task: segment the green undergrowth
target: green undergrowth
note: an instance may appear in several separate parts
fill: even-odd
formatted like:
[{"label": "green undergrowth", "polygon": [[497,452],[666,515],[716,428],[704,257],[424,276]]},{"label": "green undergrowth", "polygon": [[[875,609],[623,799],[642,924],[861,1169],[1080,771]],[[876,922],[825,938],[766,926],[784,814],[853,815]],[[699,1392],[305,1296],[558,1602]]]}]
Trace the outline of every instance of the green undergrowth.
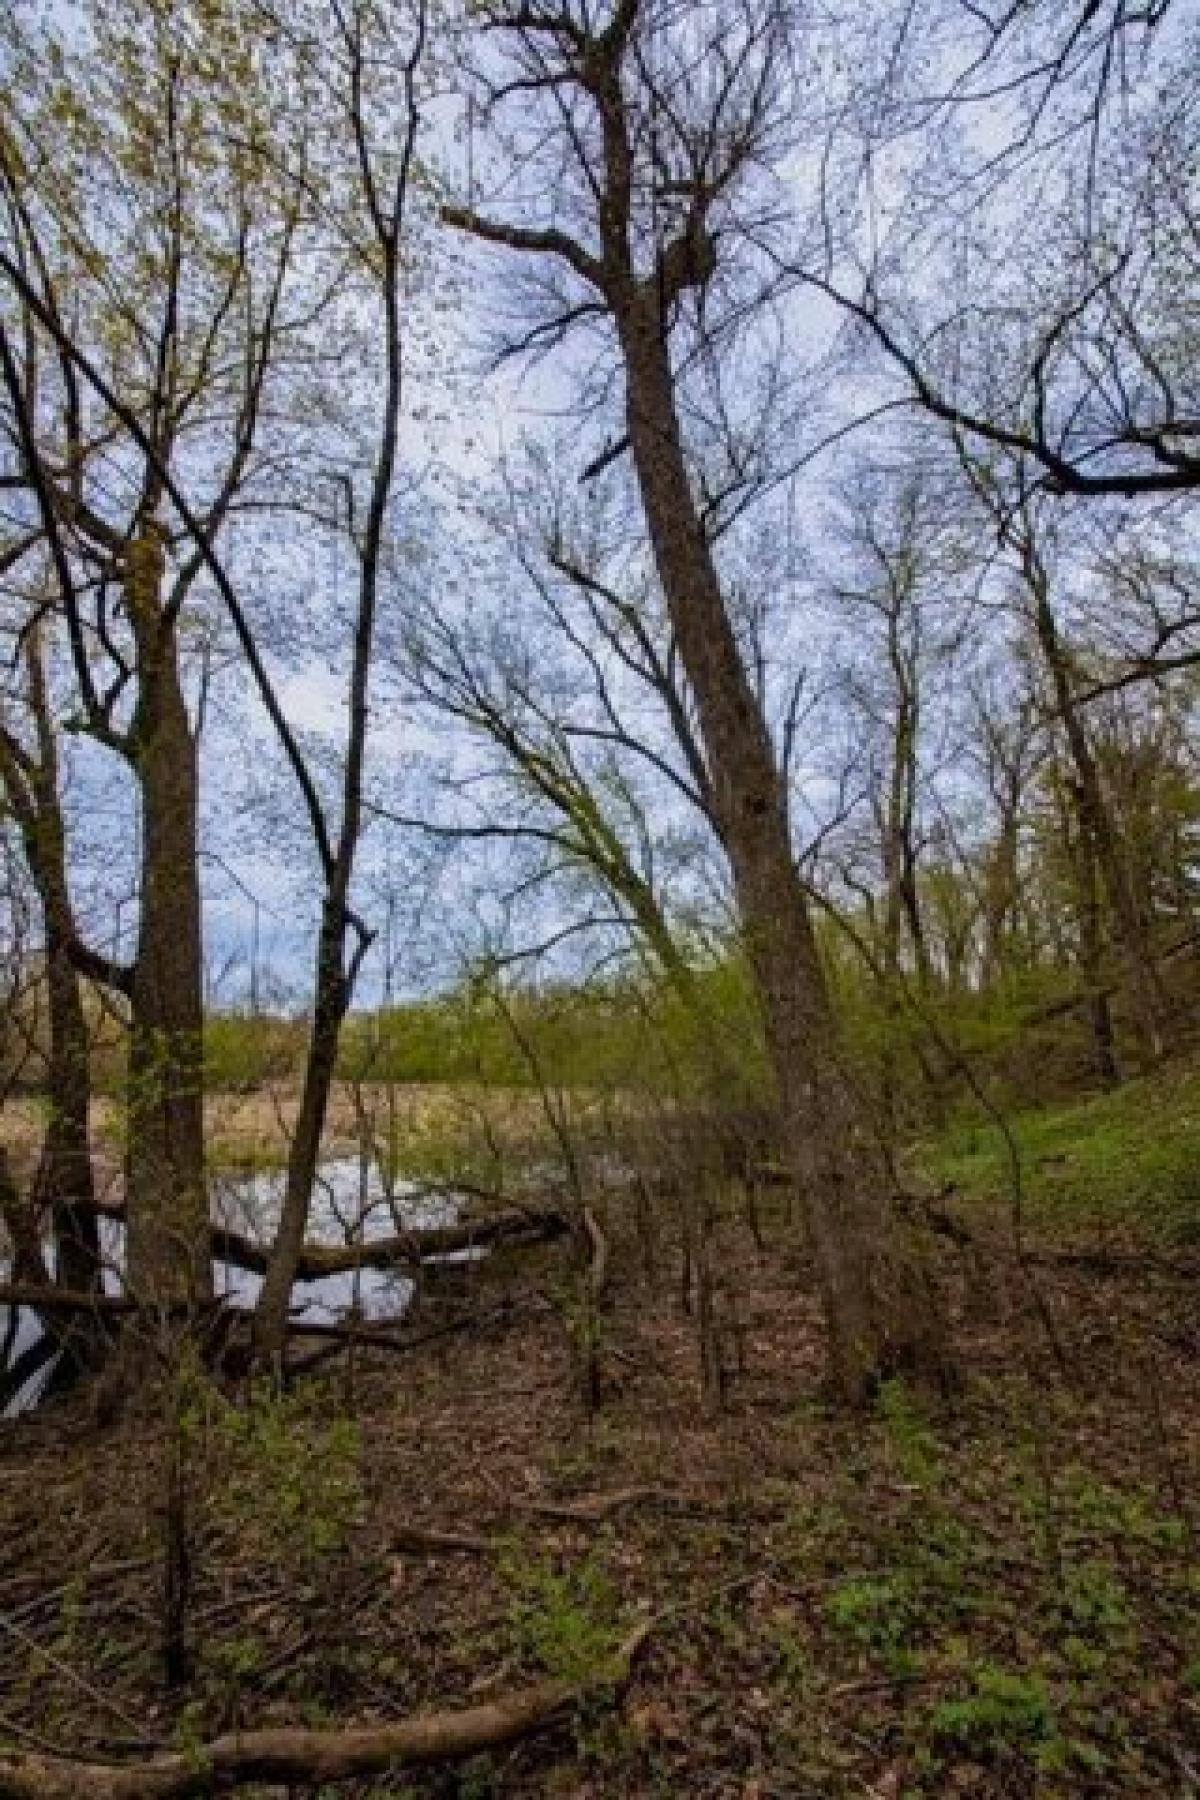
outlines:
[{"label": "green undergrowth", "polygon": [[1056,1434],[1052,1405],[1036,1420],[1016,1394],[988,1393],[970,1422],[957,1414],[939,1427],[904,1386],[891,1383],[883,1394],[877,1424],[819,1506],[799,1495],[773,1544],[783,1604],[773,1607],[757,1653],[771,1652],[763,1674],[779,1737],[790,1720],[800,1765],[826,1753],[811,1729],[823,1701],[858,1703],[857,1733],[889,1754],[898,1793],[914,1800],[951,1793],[1028,1795],[1055,1800],[1083,1793],[1154,1793],[1170,1769],[1160,1732],[1173,1706],[1187,1710],[1197,1669],[1195,1565],[1186,1522],[1154,1481],[1076,1459],[1042,1434]]},{"label": "green undergrowth", "polygon": [[[1200,1243],[1200,1068],[1190,1065],[1132,1079],[1116,1089],[1047,1108],[1016,1113],[1007,1120],[1021,1155],[1023,1202],[1028,1223],[1052,1231],[1113,1228],[1177,1244]],[[938,1184],[951,1184],[968,1202],[1006,1201],[1010,1194],[1009,1155],[1001,1134],[993,1123],[976,1115],[921,1147],[920,1164]]]}]

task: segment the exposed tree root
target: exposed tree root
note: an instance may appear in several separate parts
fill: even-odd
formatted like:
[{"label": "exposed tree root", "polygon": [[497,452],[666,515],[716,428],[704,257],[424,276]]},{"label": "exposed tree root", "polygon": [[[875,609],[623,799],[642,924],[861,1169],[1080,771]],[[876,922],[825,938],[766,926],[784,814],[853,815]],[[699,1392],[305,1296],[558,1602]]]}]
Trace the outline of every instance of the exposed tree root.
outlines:
[{"label": "exposed tree root", "polygon": [[333,1729],[279,1727],[230,1733],[187,1751],[162,1753],[137,1764],[106,1764],[28,1753],[0,1755],[0,1800],[178,1800],[224,1792],[255,1782],[310,1786],[361,1778],[395,1769],[450,1763],[513,1744],[560,1723],[583,1702],[620,1691],[629,1679],[632,1662],[652,1627],[646,1622],[630,1636],[608,1669],[581,1684],[550,1679],[478,1706],[429,1714],[396,1723]]}]

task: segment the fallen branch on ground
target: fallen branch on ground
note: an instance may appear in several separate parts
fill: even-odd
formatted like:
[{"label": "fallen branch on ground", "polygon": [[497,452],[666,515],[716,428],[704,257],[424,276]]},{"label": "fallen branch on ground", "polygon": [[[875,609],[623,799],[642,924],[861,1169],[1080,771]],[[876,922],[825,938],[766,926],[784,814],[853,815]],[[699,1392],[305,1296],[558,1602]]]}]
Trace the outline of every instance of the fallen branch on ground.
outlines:
[{"label": "fallen branch on ground", "polygon": [[92,1763],[23,1752],[0,1756],[0,1800],[180,1800],[222,1792],[253,1783],[315,1787],[323,1783],[359,1779],[393,1770],[450,1763],[511,1745],[562,1722],[584,1702],[621,1691],[629,1680],[634,1659],[653,1627],[650,1622],[639,1625],[603,1673],[579,1683],[548,1679],[486,1704],[414,1717],[400,1722],[335,1729],[279,1727],[230,1733],[185,1751],[166,1753],[135,1764]]},{"label": "fallen branch on ground", "polygon": [[517,1510],[533,1513],[542,1517],[576,1523],[602,1523],[619,1511],[652,1501],[671,1502],[677,1498],[667,1490],[653,1486],[638,1486],[587,1497],[573,1502],[523,1501],[514,1503]]},{"label": "fallen branch on ground", "polygon": [[[428,1259],[506,1243],[530,1243],[551,1239],[567,1231],[567,1221],[559,1211],[544,1209],[514,1209],[445,1226],[423,1227],[365,1243],[344,1245],[306,1244],[302,1250],[296,1272],[296,1281],[310,1282],[357,1270],[417,1266]],[[215,1258],[252,1273],[265,1274],[272,1247],[217,1223],[212,1226],[212,1251]],[[121,1222],[126,1217],[123,1205],[106,1201],[95,1208],[101,1216]]]},{"label": "fallen branch on ground", "polygon": [[[553,1521],[576,1524],[602,1524],[620,1511],[645,1504],[687,1505],[686,1499],[666,1489],[650,1486],[638,1486],[563,1502],[515,1501],[513,1510]],[[392,1542],[396,1550],[458,1551],[475,1554],[486,1554],[499,1549],[503,1540],[472,1533],[448,1532],[413,1526],[402,1526],[393,1531]]]},{"label": "fallen branch on ground", "polygon": [[492,1554],[498,1547],[497,1540],[476,1534],[444,1531],[409,1525],[403,1525],[391,1528],[391,1547],[398,1552],[458,1553],[484,1555]]}]

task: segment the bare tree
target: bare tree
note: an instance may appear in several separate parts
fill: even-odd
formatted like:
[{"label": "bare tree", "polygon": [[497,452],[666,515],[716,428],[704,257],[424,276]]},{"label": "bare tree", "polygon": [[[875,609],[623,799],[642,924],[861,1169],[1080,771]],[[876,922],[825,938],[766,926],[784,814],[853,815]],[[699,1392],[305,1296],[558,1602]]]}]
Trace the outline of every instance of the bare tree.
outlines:
[{"label": "bare tree", "polygon": [[1189,308],[1196,281],[1199,209],[1193,155],[1198,103],[1195,27],[1185,7],[1114,0],[1033,0],[987,7],[961,0],[924,0],[852,26],[849,54],[864,72],[838,114],[824,163],[829,179],[824,250],[792,267],[837,303],[901,381],[901,396],[977,441],[1025,457],[1046,491],[1059,495],[1142,497],[1194,491],[1200,483],[1200,397]]},{"label": "bare tree", "polygon": [[[1079,827],[1081,884],[1089,943],[1097,930],[1094,871],[1102,885],[1129,973],[1135,1007],[1144,1036],[1153,1054],[1161,1054],[1166,1037],[1169,1008],[1146,918],[1133,888],[1090,735],[1078,698],[1079,683],[1071,649],[1065,637],[1053,596],[1051,551],[1052,523],[1045,515],[1045,503],[1025,492],[1014,505],[1005,500],[990,473],[968,457],[965,464],[979,498],[997,522],[1001,542],[1011,551],[1019,586],[1050,690],[1053,710],[1069,752]],[[1111,1074],[1109,1050],[1098,1051],[1106,1072]],[[1098,1021],[1098,1045],[1107,1034],[1107,1024]],[[1088,960],[1096,961],[1094,942]]]},{"label": "bare tree", "polygon": [[771,6],[690,6],[618,0],[601,23],[589,6],[488,8],[486,19],[510,65],[493,85],[489,107],[518,93],[544,195],[539,226],[456,204],[445,209],[446,220],[480,239],[551,265],[572,287],[539,329],[550,338],[599,313],[615,339],[625,384],[624,425],[659,579],[695,703],[711,781],[713,818],[732,870],[746,945],[761,995],[790,1158],[804,1200],[829,1323],[832,1369],[845,1396],[860,1400],[889,1368],[940,1365],[941,1345],[935,1310],[892,1213],[890,1176],[848,1075],[804,891],[792,854],[784,787],[763,713],[740,652],[717,564],[710,520],[696,491],[684,431],[676,328],[690,309],[696,347],[716,343],[705,326],[705,302],[716,277],[737,255],[738,202],[753,205],[755,182],[779,125],[778,81],[789,51],[782,13]]},{"label": "bare tree", "polygon": [[382,336],[383,387],[361,528],[354,519],[354,486],[346,483],[357,578],[349,691],[349,723],[341,770],[340,816],[335,835],[324,826],[317,832],[324,882],[317,946],[312,1023],[296,1128],[291,1142],[285,1191],[275,1243],[258,1304],[256,1332],[260,1352],[278,1365],[282,1360],[292,1285],[303,1246],[341,1029],[372,936],[351,905],[351,886],[363,823],[363,791],[369,720],[369,687],[381,588],[390,573],[389,518],[398,463],[404,371],[405,319],[405,225],[421,118],[419,80],[428,38],[425,0],[410,8],[379,10],[357,2],[347,7],[331,4],[316,38],[297,35],[294,21],[287,25],[306,77],[332,86],[327,98],[336,132],[351,151],[350,230],[356,234]]},{"label": "bare tree", "polygon": [[[21,105],[0,152],[6,235],[0,258],[8,299],[0,326],[0,361],[16,488],[25,494],[33,524],[9,573],[17,579],[35,552],[47,559],[69,649],[80,728],[125,765],[139,795],[141,864],[137,945],[127,967],[72,947],[78,965],[128,998],[130,1027],[126,1169],[129,1281],[146,1302],[195,1301],[212,1293],[202,1111],[202,958],[198,847],[198,738],[189,708],[180,622],[217,537],[254,470],[255,435],[292,252],[295,212],[253,166],[221,155],[234,102],[187,39],[175,39],[167,21],[103,16],[95,42],[65,51],[34,31],[9,47]],[[91,137],[77,185],[58,179],[56,82],[90,93],[107,129]],[[182,481],[195,492],[191,543],[170,522]],[[47,68],[60,70],[47,97],[38,82]]]},{"label": "bare tree", "polygon": [[[163,337],[153,366],[161,381],[183,382],[182,403],[151,386],[152,405],[142,412],[119,393],[96,355],[82,346],[45,284],[42,261],[14,256],[0,265],[58,356],[63,390],[93,395],[144,468],[143,493],[153,503],[137,554],[124,558],[133,585],[131,616],[146,619],[138,655],[102,692],[88,687],[88,647],[80,630],[71,639],[90,730],[113,736],[113,711],[131,677],[150,668],[158,690],[177,667],[174,633],[184,598],[201,575],[212,581],[296,783],[319,858],[323,883],[312,1027],[276,1253],[264,1283],[258,1333],[262,1352],[279,1360],[293,1275],[303,1237],[341,1026],[371,934],[350,903],[350,888],[359,836],[374,622],[390,550],[386,520],[395,474],[400,413],[403,262],[400,232],[416,143],[416,78],[427,35],[423,8],[382,20],[373,9],[314,8],[275,20],[263,83],[219,115],[233,181],[248,168],[277,205],[265,272],[246,210],[225,264],[227,291],[200,337],[201,367],[181,372],[178,319],[197,310],[182,252],[167,257]],[[247,609],[217,548],[218,531],[228,516],[256,504],[285,513],[290,502],[275,495],[243,502],[265,390],[282,360],[307,357],[306,339],[323,321],[331,292],[375,295],[380,303],[385,374],[377,452],[368,467],[364,518],[351,476],[336,477],[345,499],[345,527],[359,567],[349,683],[349,729],[341,766],[341,813],[335,827],[257,639]],[[145,857],[158,856],[159,882],[143,882],[143,918],[154,916],[164,868],[177,870],[171,904],[191,896],[185,943],[195,941],[195,958],[175,957],[167,984],[186,985],[190,1024],[174,1040],[189,1046],[188,1133],[170,1140],[199,1148],[200,959],[195,851],[195,748],[176,674],[175,735],[163,760],[164,780],[175,784],[159,812],[189,841],[167,862],[162,830],[143,830]],[[185,408],[209,397],[204,383],[213,368],[235,383],[231,454],[214,499],[198,500],[186,492],[186,458],[175,457]],[[169,594],[154,616],[149,601],[163,581],[169,535],[155,517],[161,504],[178,525],[182,562]],[[300,230],[313,234],[311,262],[321,273],[296,285],[292,314],[281,317]],[[166,211],[184,245],[183,160],[167,131],[172,204]],[[366,38],[386,25],[408,30],[409,48],[376,57]],[[254,31],[259,9],[234,8],[223,22],[234,35]],[[222,331],[231,316],[241,333],[242,352],[221,363]],[[316,162],[309,155],[312,121],[318,111],[332,121]],[[146,962],[140,953],[126,979],[138,1017],[137,972]],[[112,655],[107,613],[95,629],[102,647]],[[149,1155],[148,1133],[134,1130],[137,1157]],[[53,518],[52,497],[38,489],[43,514]],[[179,64],[167,59],[168,84],[181,78]],[[55,557],[66,593],[69,562]],[[204,1237],[207,1280],[207,1202],[204,1198]],[[144,789],[143,753],[135,766]],[[194,1242],[201,1236],[196,1198]],[[327,81],[330,52],[337,80]],[[300,514],[313,510],[294,495]],[[189,1150],[189,1169],[203,1167]]]}]

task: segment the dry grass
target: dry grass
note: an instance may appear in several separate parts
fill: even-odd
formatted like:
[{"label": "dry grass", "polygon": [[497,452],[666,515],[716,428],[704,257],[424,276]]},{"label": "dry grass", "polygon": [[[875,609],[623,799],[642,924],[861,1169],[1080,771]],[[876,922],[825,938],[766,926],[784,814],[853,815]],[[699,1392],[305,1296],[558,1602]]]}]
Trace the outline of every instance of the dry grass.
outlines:
[{"label": "dry grass", "polygon": [[[324,1142],[326,1155],[333,1158],[358,1152],[364,1126],[379,1149],[394,1141],[398,1166],[418,1172],[430,1164],[469,1170],[474,1163],[527,1159],[532,1154],[553,1154],[554,1144],[540,1097],[528,1090],[426,1083],[386,1088],[336,1083],[332,1093]],[[211,1168],[269,1168],[284,1164],[299,1105],[299,1086],[289,1078],[249,1092],[216,1092],[205,1097],[207,1154]],[[44,1128],[44,1105],[34,1097],[19,1097],[4,1103],[2,1138],[20,1178],[32,1174]],[[92,1133],[100,1167],[111,1172],[119,1168],[124,1116],[119,1100],[100,1096],[92,1105]],[[600,1128],[604,1104],[599,1097],[581,1095],[569,1102],[574,1134]]]}]

